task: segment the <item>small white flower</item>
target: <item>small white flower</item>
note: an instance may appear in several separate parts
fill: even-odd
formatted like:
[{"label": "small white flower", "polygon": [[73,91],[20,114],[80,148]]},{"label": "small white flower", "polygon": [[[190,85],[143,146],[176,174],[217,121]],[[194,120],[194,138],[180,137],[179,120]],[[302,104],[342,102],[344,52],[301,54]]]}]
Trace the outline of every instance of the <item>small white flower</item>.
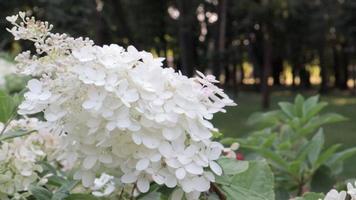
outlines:
[{"label": "small white flower", "polygon": [[101,197],[108,196],[114,192],[115,190],[115,184],[113,181],[114,177],[104,173],[102,174],[101,174],[100,178],[96,178],[94,181],[94,185],[91,189],[93,190],[92,194],[97,197]]},{"label": "small white flower", "polygon": [[18,15],[14,15],[6,17],[7,18],[5,19],[11,23],[15,23],[17,21],[18,17]]},{"label": "small white flower", "polygon": [[0,189],[0,197],[7,196],[16,196],[27,191],[29,186],[34,183],[41,184],[46,184],[48,176],[40,178],[39,174],[42,170],[42,166],[37,163],[45,157],[50,160],[52,159],[59,144],[59,137],[50,133],[48,129],[41,122],[34,118],[27,118],[25,119],[15,120],[10,123],[7,130],[17,129],[28,130],[37,130],[37,132],[26,136],[18,137],[9,140],[3,141],[0,146],[0,169],[2,169],[0,177],[1,186]]},{"label": "small white flower", "polygon": [[340,194],[337,190],[333,189],[327,193],[324,199],[325,200],[345,200],[346,198],[347,193],[345,191],[341,191]]},{"label": "small white flower", "polygon": [[351,196],[351,200],[356,200],[356,183],[355,181],[355,186],[350,183],[347,184],[347,193]]}]

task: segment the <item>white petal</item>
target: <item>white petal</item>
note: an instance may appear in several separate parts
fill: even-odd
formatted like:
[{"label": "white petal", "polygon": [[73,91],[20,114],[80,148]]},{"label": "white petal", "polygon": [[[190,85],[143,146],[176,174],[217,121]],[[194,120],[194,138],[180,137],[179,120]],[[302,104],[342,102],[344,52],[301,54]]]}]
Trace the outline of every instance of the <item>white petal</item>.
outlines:
[{"label": "white petal", "polygon": [[132,135],[132,139],[135,144],[140,145],[142,143],[141,136],[137,133],[133,133]]},{"label": "white petal", "polygon": [[178,128],[166,128],[165,130],[164,128],[162,133],[165,138],[170,141],[174,140],[180,136],[182,132],[182,130]]},{"label": "white petal", "polygon": [[192,174],[198,175],[203,173],[203,169],[202,167],[198,165],[193,162],[185,166],[186,171]]},{"label": "white petal", "polygon": [[174,188],[177,184],[177,181],[175,177],[173,176],[169,176],[171,175],[167,176],[165,182],[166,186],[170,188]]},{"label": "white petal", "polygon": [[178,156],[178,160],[181,164],[185,165],[191,162],[192,162],[192,158],[184,155],[180,155]]},{"label": "white petal", "polygon": [[222,149],[218,147],[214,147],[216,148],[212,148],[209,155],[209,159],[212,160],[217,160],[220,156],[222,152]]},{"label": "white petal", "polygon": [[160,145],[160,141],[157,139],[151,136],[143,136],[142,139],[143,144],[147,147],[151,149],[154,149],[159,147]]},{"label": "white petal", "polygon": [[150,185],[148,180],[144,178],[139,178],[141,179],[138,179],[137,183],[137,187],[140,192],[144,193],[148,192],[149,188]]},{"label": "white petal", "polygon": [[153,162],[158,162],[161,158],[162,156],[158,153],[150,157],[150,160]]},{"label": "white petal", "polygon": [[103,163],[109,164],[112,163],[113,160],[111,155],[103,154],[105,155],[100,155],[99,160]]},{"label": "white petal", "polygon": [[210,169],[216,174],[219,176],[223,175],[222,174],[222,169],[216,162],[212,161],[208,164],[210,165]]},{"label": "white petal", "polygon": [[194,189],[200,192],[204,192],[209,190],[210,186],[210,182],[203,177],[197,177],[193,179],[194,187]]},{"label": "white petal", "polygon": [[176,159],[174,158],[170,158],[172,159],[167,159],[165,160],[167,165],[173,168],[177,168],[183,165]]},{"label": "white petal", "polygon": [[121,181],[124,183],[133,183],[137,180],[137,176],[132,173],[128,173],[130,174],[125,174],[121,177]]},{"label": "white petal", "polygon": [[215,182],[215,176],[212,172],[208,171],[204,172],[204,177],[211,182]]},{"label": "white petal", "polygon": [[146,169],[149,165],[150,162],[149,159],[145,158],[140,160],[139,160],[136,165],[136,170],[137,170],[141,171]]},{"label": "white petal", "polygon": [[93,173],[89,171],[83,171],[81,174],[82,182],[84,187],[88,187],[92,185],[95,179],[95,177],[94,173]]},{"label": "white petal", "polygon": [[28,81],[27,87],[28,87],[30,91],[36,93],[40,93],[42,90],[42,84],[39,80],[35,79],[31,79],[33,80]]},{"label": "white petal", "polygon": [[161,175],[157,174],[153,174],[152,177],[152,178],[157,184],[162,185],[164,183],[164,179]]},{"label": "white petal", "polygon": [[164,157],[168,158],[173,156],[173,149],[171,145],[167,142],[163,142],[165,143],[161,143],[161,145],[159,147],[159,151]]},{"label": "white petal", "polygon": [[95,156],[88,156],[84,159],[83,163],[83,167],[86,169],[92,169],[90,168],[94,167],[95,164],[97,160],[97,157]]},{"label": "white petal", "polygon": [[186,173],[185,169],[181,168],[177,169],[175,173],[177,178],[180,180],[184,178],[186,174]]}]

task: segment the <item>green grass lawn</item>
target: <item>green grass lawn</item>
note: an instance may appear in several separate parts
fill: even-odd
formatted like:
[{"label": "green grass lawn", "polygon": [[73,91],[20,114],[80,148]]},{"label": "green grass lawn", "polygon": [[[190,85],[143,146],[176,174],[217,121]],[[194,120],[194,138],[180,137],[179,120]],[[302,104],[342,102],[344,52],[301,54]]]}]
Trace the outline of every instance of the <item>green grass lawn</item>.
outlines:
[{"label": "green grass lawn", "polygon": [[[334,93],[336,94],[321,96],[321,100],[329,103],[324,112],[335,112],[343,115],[348,118],[348,121],[340,123],[329,125],[324,128],[327,145],[338,143],[343,144],[343,148],[356,146],[356,97],[351,97],[348,95]],[[253,127],[249,127],[246,123],[248,118],[252,113],[262,111],[261,106],[261,98],[260,94],[251,92],[244,92],[233,98],[238,105],[238,106],[228,108],[226,113],[220,113],[215,116],[213,122],[226,137],[243,137],[253,129]],[[298,93],[286,92],[274,92],[271,98],[271,109],[274,109],[278,107],[277,103],[281,101],[292,101],[297,94]],[[350,178],[356,178],[356,168],[354,164],[356,161],[356,155],[345,163],[345,169],[343,176]],[[309,96],[314,95],[311,93],[307,93],[303,96]]]}]

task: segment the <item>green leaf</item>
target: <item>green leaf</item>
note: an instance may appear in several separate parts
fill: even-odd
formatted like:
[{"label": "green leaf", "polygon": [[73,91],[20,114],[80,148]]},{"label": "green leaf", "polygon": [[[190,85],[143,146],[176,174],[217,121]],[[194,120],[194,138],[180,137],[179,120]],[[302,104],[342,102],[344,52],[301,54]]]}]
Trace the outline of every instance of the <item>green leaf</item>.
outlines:
[{"label": "green leaf", "polygon": [[225,146],[229,146],[234,143],[238,141],[236,138],[229,137],[225,137],[223,138],[219,141],[219,142]]},{"label": "green leaf", "polygon": [[332,169],[333,169],[337,168],[337,164],[338,165],[343,162],[343,161],[356,154],[356,147],[354,147],[345,150],[341,152],[339,152],[333,155],[326,163],[326,165]]},{"label": "green leaf", "polygon": [[333,156],[336,151],[341,145],[340,144],[337,144],[333,145],[326,150],[322,152],[315,164],[314,169],[315,170],[322,165]]},{"label": "green leaf", "polygon": [[47,178],[48,180],[47,184],[50,185],[54,186],[59,187],[63,185],[67,182],[67,180],[61,177],[56,175],[53,175]]},{"label": "green leaf", "polygon": [[294,105],[288,102],[282,102],[278,103],[278,104],[285,115],[286,115],[291,119],[295,117],[295,112],[294,108],[295,109]]},{"label": "green leaf", "polygon": [[17,130],[13,130],[6,132],[2,135],[0,135],[0,141],[8,140],[13,138],[20,137],[31,134],[31,133],[36,132],[35,130],[29,131],[19,130],[15,131]]},{"label": "green leaf", "polygon": [[211,194],[210,193],[207,200],[220,200],[220,198],[214,193]]},{"label": "green leaf", "polygon": [[90,194],[74,193],[76,194],[70,194],[67,198],[66,196],[65,200],[99,200],[102,198],[98,198]]},{"label": "green leaf", "polygon": [[222,188],[226,195],[228,200],[242,199],[245,200],[275,200],[274,189],[274,181],[273,174],[266,161],[262,160],[263,161],[251,161],[248,168],[245,172],[235,175],[232,180],[230,185],[223,185]]},{"label": "green leaf", "polygon": [[306,193],[302,196],[304,197],[298,197],[294,199],[296,200],[317,200],[322,199],[324,198],[324,194],[320,193],[319,193],[310,192]]},{"label": "green leaf", "polygon": [[212,132],[213,136],[211,137],[214,139],[218,139],[223,137],[223,133],[216,131]]},{"label": "green leaf", "polygon": [[267,149],[256,149],[256,150],[259,154],[265,158],[275,167],[279,169],[284,171],[288,171],[289,165],[287,161],[286,161],[278,154],[277,153]]},{"label": "green leaf", "polygon": [[245,171],[248,169],[249,163],[246,161],[237,161],[239,160],[223,157],[218,160],[218,162],[222,168],[224,173],[224,175],[233,175],[244,172]]},{"label": "green leaf", "polygon": [[320,125],[333,123],[340,122],[347,120],[347,118],[339,114],[335,113],[327,113],[329,114],[322,115],[320,118]]},{"label": "green leaf", "polygon": [[315,164],[319,156],[324,144],[325,138],[324,140],[324,135],[323,130],[324,129],[320,128],[316,135],[312,138],[308,145],[307,150],[308,148],[308,159],[312,165],[316,165]]},{"label": "green leaf", "polygon": [[70,191],[77,185],[79,181],[75,180],[67,180],[53,195],[51,200],[62,200],[69,196],[70,195]]},{"label": "green leaf", "polygon": [[281,113],[278,109],[277,111],[271,111],[264,113],[258,113],[260,112],[254,113],[248,118],[247,123],[247,124],[251,126],[254,125],[258,125],[258,127],[262,128],[270,126],[275,124],[279,122],[279,119],[281,115]]},{"label": "green leaf", "polygon": [[48,190],[45,188],[38,186],[34,185],[30,185],[29,189],[30,193],[34,196],[36,200],[50,200],[52,197],[52,193]]},{"label": "green leaf", "polygon": [[298,117],[302,117],[303,116],[303,112],[304,98],[302,95],[298,94],[296,98],[295,99],[295,113]]},{"label": "green leaf", "polygon": [[347,118],[346,118],[341,115],[333,113],[328,113],[330,114],[326,114],[319,117],[314,117],[310,120],[309,120],[307,124],[304,125],[302,129],[298,130],[298,134],[304,136],[305,136],[313,132],[320,127],[325,124],[340,122],[347,120]]},{"label": "green leaf", "polygon": [[305,102],[303,106],[303,117],[305,121],[307,121],[311,118],[318,114],[322,109],[328,105],[328,103],[324,102],[322,102],[318,103],[319,99],[319,95],[315,96],[308,98]]},{"label": "green leaf", "polygon": [[7,123],[9,119],[13,116],[16,107],[14,102],[11,96],[7,95],[5,92],[0,90],[0,122],[5,123]]},{"label": "green leaf", "polygon": [[139,200],[161,200],[162,194],[156,191],[152,191],[154,192],[151,192],[145,195],[140,198],[137,199]]}]

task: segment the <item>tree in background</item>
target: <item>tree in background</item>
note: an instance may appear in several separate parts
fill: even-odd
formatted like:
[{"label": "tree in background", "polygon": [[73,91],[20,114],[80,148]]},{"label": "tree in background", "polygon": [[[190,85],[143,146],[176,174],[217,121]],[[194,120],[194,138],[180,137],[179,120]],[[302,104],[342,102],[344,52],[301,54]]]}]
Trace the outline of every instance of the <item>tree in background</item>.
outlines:
[{"label": "tree in background", "polygon": [[166,64],[188,76],[193,76],[196,70],[209,71],[221,80],[221,84],[233,91],[252,88],[243,84],[246,78],[246,70],[243,66],[247,63],[251,64],[253,69],[253,87],[262,94],[263,107],[268,107],[270,93],[275,89],[286,87],[284,77],[286,66],[291,68],[292,74],[292,89],[306,89],[315,88],[311,81],[311,71],[310,66],[316,64],[320,67],[320,92],[327,92],[332,88],[337,88],[343,90],[348,89],[348,81],[356,75],[356,69],[352,68],[355,55],[355,39],[356,3],[351,0],[238,0],[159,0],[150,2],[137,0],[59,0],[55,1],[45,0],[31,0],[27,1],[13,0],[11,1],[0,1],[1,10],[0,15],[0,49],[15,54],[20,50],[17,42],[11,42],[10,35],[5,30],[5,17],[20,10],[26,10],[38,17],[53,22],[58,32],[68,31],[73,36],[83,35],[93,38],[97,44],[117,43],[127,47],[130,43],[141,49],[147,49],[157,56],[167,57]]}]

